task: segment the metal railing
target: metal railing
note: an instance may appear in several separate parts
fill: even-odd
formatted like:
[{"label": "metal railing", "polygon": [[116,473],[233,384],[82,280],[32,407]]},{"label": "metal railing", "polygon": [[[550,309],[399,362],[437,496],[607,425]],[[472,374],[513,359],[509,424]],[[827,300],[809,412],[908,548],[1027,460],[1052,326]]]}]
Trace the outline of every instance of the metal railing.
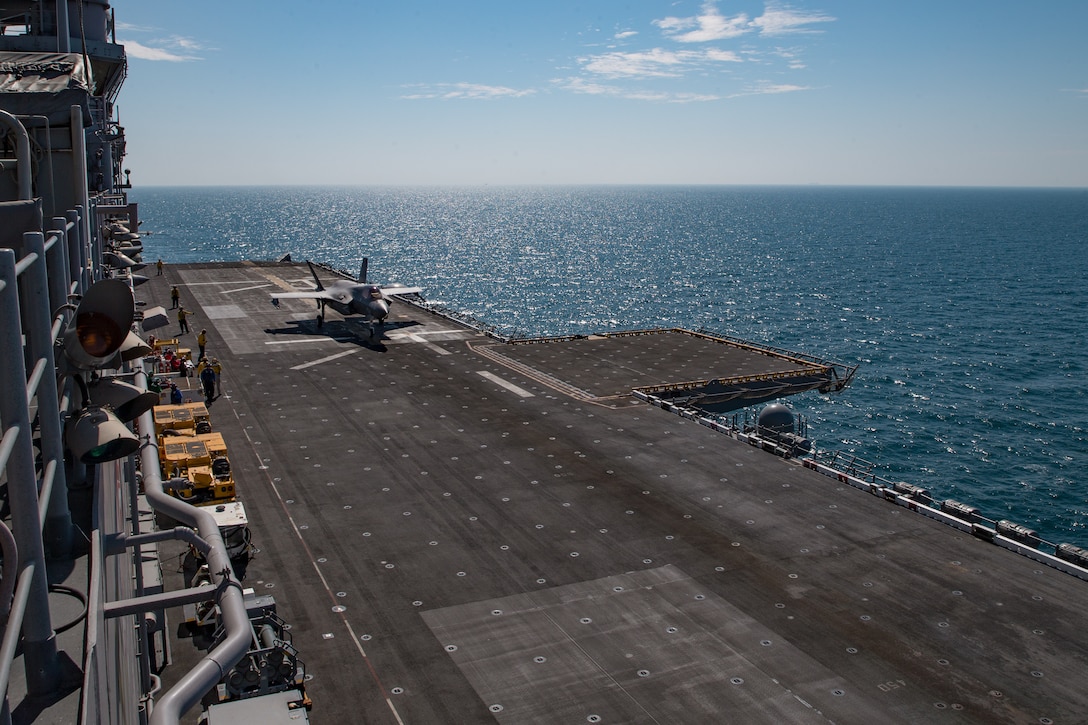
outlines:
[{"label": "metal railing", "polygon": [[984,516],[978,508],[952,499],[936,500],[928,489],[901,481],[894,481],[877,474],[878,465],[852,454],[835,450],[813,450],[800,456],[796,449],[768,436],[749,424],[747,412],[743,424],[736,413],[730,418],[710,415],[696,408],[672,403],[666,399],[636,389],[635,396],[644,401],[740,441],[787,459],[796,457],[804,467],[936,521],[1088,582],[1088,550],[1066,543],[1056,543],[1046,540],[1029,527],[1005,519],[995,520]]},{"label": "metal railing", "polygon": [[[62,674],[49,610],[46,554],[65,556],[71,544],[72,526],[67,500],[63,443],[62,409],[53,356],[54,345],[68,318],[63,310],[54,318],[49,310],[62,310],[67,301],[72,275],[69,265],[68,236],[73,235],[73,244],[80,245],[78,220],[82,210],[74,210],[75,220],[54,219],[60,228],[50,232],[48,241],[41,232],[25,233],[23,255],[18,260],[14,249],[0,249],[0,368],[5,372],[0,391],[0,417],[3,432],[0,447],[0,470],[7,479],[12,528],[10,537],[4,534],[4,593],[15,580],[14,598],[0,602],[5,621],[0,656],[0,679],[6,713],[7,683],[18,644],[24,658],[28,694],[35,696],[55,692]],[[36,465],[34,448],[35,418],[41,455],[41,465]]]},{"label": "metal railing", "polygon": [[[0,626],[4,630],[0,647],[0,723],[9,723],[8,687],[15,658],[22,653],[28,697],[54,694],[61,685],[63,663],[50,613],[46,558],[69,559],[74,528],[68,507],[63,422],[74,405],[70,376],[60,374],[53,352],[70,319],[69,294],[83,294],[84,261],[98,258],[81,237],[83,209],[76,209],[66,218],[55,218],[48,238],[40,232],[25,233],[22,250],[0,249],[0,424],[0,472],[7,482],[11,527],[0,521]],[[193,535],[220,581],[216,591],[186,591],[155,597],[144,597],[139,585],[140,545],[164,538],[185,538],[185,532],[176,530],[155,535],[125,532],[127,526],[138,527],[136,467],[134,456],[96,466],[98,527],[90,536],[90,566],[80,723],[174,723],[247,652],[253,636],[240,585],[232,570],[224,541],[211,515],[163,494],[151,412],[138,421],[143,443],[140,455],[146,496],[154,509],[165,511],[199,533]],[[138,616],[135,629],[127,616],[159,610],[192,596],[217,600],[228,636],[171,690],[158,697],[153,711],[149,693],[156,685],[150,672],[145,623]],[[127,545],[129,556],[105,546],[103,537]],[[82,478],[86,470],[76,462],[67,469],[73,481]],[[137,378],[147,383],[137,363]]]}]

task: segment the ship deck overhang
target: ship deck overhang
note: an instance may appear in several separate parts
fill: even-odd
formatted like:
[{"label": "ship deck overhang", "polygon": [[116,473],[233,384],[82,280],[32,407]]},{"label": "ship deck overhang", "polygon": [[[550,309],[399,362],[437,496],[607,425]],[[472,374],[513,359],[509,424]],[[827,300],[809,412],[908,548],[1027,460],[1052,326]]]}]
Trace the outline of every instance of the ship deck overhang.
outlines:
[{"label": "ship deck overhang", "polygon": [[577,398],[603,404],[617,404],[638,392],[680,406],[721,413],[807,391],[836,392],[848,386],[856,369],[805,355],[772,348],[718,334],[674,328],[665,328],[573,336],[532,338],[474,345],[475,351]]}]

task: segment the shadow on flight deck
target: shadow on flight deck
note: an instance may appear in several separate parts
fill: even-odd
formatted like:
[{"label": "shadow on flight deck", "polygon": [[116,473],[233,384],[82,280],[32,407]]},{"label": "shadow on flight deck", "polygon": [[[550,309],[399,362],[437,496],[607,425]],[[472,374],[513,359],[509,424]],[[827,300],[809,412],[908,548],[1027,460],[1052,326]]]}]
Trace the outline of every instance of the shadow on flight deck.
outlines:
[{"label": "shadow on flight deck", "polygon": [[383,341],[387,339],[386,334],[390,330],[394,331],[419,326],[419,322],[411,320],[388,322],[376,329],[369,325],[348,319],[338,320],[328,320],[320,326],[311,318],[301,320],[288,320],[285,327],[263,329],[265,333],[274,336],[281,335],[329,338],[337,342],[354,343],[365,348],[382,352],[388,350]]}]

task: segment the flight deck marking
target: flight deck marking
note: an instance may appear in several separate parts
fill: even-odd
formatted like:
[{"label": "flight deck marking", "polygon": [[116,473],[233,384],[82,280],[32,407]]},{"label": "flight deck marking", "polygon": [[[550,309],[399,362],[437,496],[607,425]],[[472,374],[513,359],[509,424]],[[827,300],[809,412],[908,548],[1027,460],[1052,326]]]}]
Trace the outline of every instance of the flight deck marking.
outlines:
[{"label": "flight deck marking", "polygon": [[238,288],[227,290],[222,290],[220,294],[233,294],[239,292],[251,290],[255,289],[259,289],[272,286],[268,283],[264,283],[262,284],[256,284],[248,287]]},{"label": "flight deck marking", "polygon": [[534,394],[523,389],[488,371],[476,371],[480,376],[524,398],[530,397],[534,397]]},{"label": "flight deck marking", "polygon": [[267,341],[263,344],[269,345],[286,344],[313,343],[324,341],[345,342],[354,341],[354,338],[348,337],[323,337],[309,337],[300,339],[278,340]]},{"label": "flight deck marking", "polygon": [[[237,283],[237,280],[224,280],[220,281],[192,282],[184,282],[178,285],[179,286],[193,287],[194,286],[214,286]],[[257,282],[257,280],[239,280],[242,282]]]},{"label": "flight deck marking", "polygon": [[241,319],[250,316],[236,304],[225,304],[223,305],[204,305],[203,310],[206,317],[210,320]]},{"label": "flight deck marking", "polygon": [[491,349],[490,343],[485,345],[475,345],[468,343],[469,348],[475,352],[542,384],[554,389],[576,399],[592,403],[598,403],[620,397],[621,396],[610,396],[602,398],[580,389],[553,376],[542,372],[530,366],[512,359]]},{"label": "flight deck marking", "polygon": [[[310,561],[327,594],[332,601],[336,601],[331,587],[306,540],[302,535],[300,527],[288,508],[279,489],[256,449],[248,431],[242,430],[261,468],[265,470],[266,479],[280,505],[281,510],[290,523],[291,528]],[[405,724],[389,695],[385,685],[361,643],[361,638],[357,635],[346,614],[346,609],[336,612],[348,632],[351,640],[362,658],[376,686],[398,725]],[[232,410],[237,421],[241,424],[237,409],[232,406]]]},{"label": "flight deck marking", "polygon": [[417,334],[409,334],[405,336],[412,341],[421,344],[425,347],[439,354],[444,355],[452,354],[449,351],[439,346],[425,340]]},{"label": "flight deck marking", "polygon": [[356,350],[349,350],[338,353],[313,361],[294,366],[290,370],[299,370],[303,369],[349,355],[354,354],[358,351]]}]

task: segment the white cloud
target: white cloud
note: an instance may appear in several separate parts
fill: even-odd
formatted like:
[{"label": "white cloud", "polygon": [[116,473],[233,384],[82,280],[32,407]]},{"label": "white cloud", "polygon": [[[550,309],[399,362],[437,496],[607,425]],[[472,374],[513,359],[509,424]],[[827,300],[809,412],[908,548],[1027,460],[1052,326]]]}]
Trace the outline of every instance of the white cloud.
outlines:
[{"label": "white cloud", "polygon": [[[153,48],[134,41],[122,41],[121,43],[125,48],[128,57],[152,61],[183,62],[201,59],[197,55],[185,54],[179,54],[163,48]],[[196,44],[186,45],[175,40],[174,44],[185,50],[197,49]]]},{"label": "white cloud", "polygon": [[762,82],[747,89],[743,92],[735,94],[730,97],[737,97],[755,95],[780,94],[811,90],[811,86],[804,86],[792,84],[774,84],[767,82]]},{"label": "white cloud", "polygon": [[753,19],[742,13],[729,17],[723,16],[712,0],[704,4],[699,15],[692,17],[668,17],[653,21],[669,39],[684,43],[708,42],[733,38],[756,33],[769,36],[806,32],[817,32],[806,28],[809,24],[833,21],[834,17],[815,12],[800,11],[777,3],[768,3],[765,7],[763,14]]},{"label": "white cloud", "polygon": [[800,59],[798,50],[783,48],[777,48],[770,54],[782,58],[786,63],[788,68],[794,70],[801,70],[807,68],[807,64]]},{"label": "white cloud", "polygon": [[579,59],[583,64],[586,71],[608,77],[638,76],[643,77],[655,76],[662,77],[679,75],[678,68],[682,61],[679,53],[656,48],[648,51],[634,52],[612,52]]},{"label": "white cloud", "polygon": [[117,21],[115,27],[117,31],[121,31],[122,33],[139,32],[152,32],[153,28],[146,26],[142,26],[123,21]]},{"label": "white cloud", "polygon": [[[760,16],[754,18],[742,12],[728,17],[718,9],[719,0],[705,0],[696,15],[689,17],[671,17],[650,21],[664,34],[664,46],[646,47],[653,41],[642,41],[638,30],[615,30],[611,37],[599,37],[593,49],[586,48],[586,55],[576,58],[577,71],[568,67],[557,72],[571,75],[550,81],[553,89],[585,95],[666,103],[710,102],[750,95],[779,94],[810,90],[809,86],[755,79],[754,72],[765,76],[769,65],[785,72],[805,69],[801,47],[768,47],[771,43],[757,43],[756,37],[808,32],[810,25],[835,20],[819,12],[800,11],[774,0],[768,0]],[[538,90],[470,83],[445,83],[405,86],[401,99],[484,100],[530,96]],[[744,47],[728,48],[727,40],[747,36]]]},{"label": "white cloud", "polygon": [[188,50],[203,50],[202,46],[196,41],[186,37],[176,36],[171,40],[181,48]]},{"label": "white cloud", "polygon": [[500,86],[493,86],[461,82],[449,84],[435,84],[431,86],[421,86],[419,92],[404,95],[400,98],[415,100],[424,99],[462,99],[485,100],[507,97],[522,97],[534,94],[537,91],[530,89],[516,89]]},{"label": "white cloud", "polygon": [[579,77],[553,80],[553,84],[562,89],[579,94],[605,96],[623,99],[672,103],[706,102],[719,100],[722,98],[716,95],[681,92],[653,91],[644,89],[630,89],[615,85],[611,85],[588,81]]},{"label": "white cloud", "polygon": [[590,81],[579,77],[573,77],[565,79],[556,79],[552,81],[553,84],[562,89],[578,93],[592,95],[619,95],[622,89],[617,86],[613,86]]},{"label": "white cloud", "polygon": [[670,17],[653,21],[653,24],[661,28],[670,39],[680,42],[705,42],[733,38],[743,35],[751,30],[748,16],[742,13],[730,18],[723,16],[712,2],[706,2],[700,15],[687,18]]},{"label": "white cloud", "polygon": [[819,32],[804,27],[811,24],[835,21],[834,17],[814,12],[799,11],[786,6],[775,3],[768,3],[763,14],[752,21],[752,25],[758,28],[761,34],[768,36],[807,32]]},{"label": "white cloud", "polygon": [[718,49],[709,49],[703,52],[703,54],[706,59],[711,61],[726,62],[743,62],[742,58],[736,53],[732,51],[726,51]]},{"label": "white cloud", "polygon": [[585,71],[609,78],[634,77],[677,77],[690,70],[703,67],[709,63],[730,62],[742,62],[736,53],[714,49],[703,51],[671,51],[660,48],[655,48],[647,51],[635,52],[612,52],[579,59]]}]

